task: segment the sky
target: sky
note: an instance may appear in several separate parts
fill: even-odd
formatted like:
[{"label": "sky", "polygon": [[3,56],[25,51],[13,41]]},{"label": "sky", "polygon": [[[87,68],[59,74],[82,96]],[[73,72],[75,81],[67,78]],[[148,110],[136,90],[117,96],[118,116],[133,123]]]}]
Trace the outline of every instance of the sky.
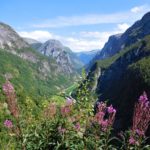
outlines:
[{"label": "sky", "polygon": [[107,41],[110,35],[122,33],[128,28],[136,21],[140,19],[146,13],[150,10],[150,0],[0,0],[0,21],[5,23],[13,27],[17,31],[20,36],[35,39],[39,41],[44,42],[50,39],[56,39],[62,42],[66,46],[70,47],[72,50],[77,52],[82,51],[88,51],[96,49],[101,49]]}]

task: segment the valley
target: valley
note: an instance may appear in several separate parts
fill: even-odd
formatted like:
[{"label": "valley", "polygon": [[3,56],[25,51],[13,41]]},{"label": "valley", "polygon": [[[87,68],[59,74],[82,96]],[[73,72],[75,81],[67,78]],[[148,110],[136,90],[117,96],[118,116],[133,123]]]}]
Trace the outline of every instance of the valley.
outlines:
[{"label": "valley", "polygon": [[[36,7],[40,3],[39,8],[43,7],[40,15],[36,8],[34,11],[41,17],[39,20],[33,12],[29,15],[24,8],[30,6],[23,2],[24,5],[19,3],[24,13],[22,15],[27,17],[18,19],[22,25],[13,20],[2,19],[0,23],[0,150],[150,150],[150,125],[150,42],[150,8],[147,4],[122,12],[96,15],[95,7],[90,7],[94,14],[88,10],[89,15],[77,15],[67,13],[65,17],[61,16],[61,13],[75,11],[73,3],[77,2],[67,3],[72,9],[65,9],[58,3],[59,9],[54,11],[51,5],[46,6],[40,2],[32,4],[32,8]],[[34,21],[34,25],[23,21],[29,18]],[[52,19],[43,20],[43,16],[48,16]],[[58,17],[51,17],[59,11]],[[52,5],[56,5],[56,1]],[[89,4],[94,5],[90,1]],[[102,4],[102,2],[97,3]]]}]

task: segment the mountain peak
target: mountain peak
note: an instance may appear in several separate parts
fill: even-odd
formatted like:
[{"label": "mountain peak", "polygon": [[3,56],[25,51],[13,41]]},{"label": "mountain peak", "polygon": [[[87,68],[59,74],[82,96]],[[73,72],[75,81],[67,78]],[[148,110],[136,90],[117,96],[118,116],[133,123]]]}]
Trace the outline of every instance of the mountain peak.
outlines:
[{"label": "mountain peak", "polygon": [[55,59],[58,64],[64,69],[64,71],[71,73],[73,72],[73,70],[70,58],[69,59],[69,55],[65,50],[65,46],[63,46],[61,42],[57,40],[53,39],[51,39],[49,40],[42,44],[42,45],[39,49],[39,51],[43,54],[47,56],[49,56]]},{"label": "mountain peak", "polygon": [[96,62],[94,61],[104,59],[110,57],[114,55],[126,47],[131,45],[136,42],[145,37],[145,36],[150,34],[150,12],[147,12],[142,18],[142,19],[136,22],[122,34],[118,34],[110,36],[108,40],[102,49],[95,57],[92,62]]},{"label": "mountain peak", "polygon": [[52,47],[63,47],[62,43],[58,40],[52,39],[49,40],[44,43],[47,44],[51,46]]},{"label": "mountain peak", "polygon": [[0,48],[5,49],[20,49],[25,47],[29,47],[29,46],[16,32],[8,25],[4,23],[0,22]]},{"label": "mountain peak", "polygon": [[147,21],[148,20],[149,22],[150,18],[150,12],[146,13],[142,18],[142,21]]}]

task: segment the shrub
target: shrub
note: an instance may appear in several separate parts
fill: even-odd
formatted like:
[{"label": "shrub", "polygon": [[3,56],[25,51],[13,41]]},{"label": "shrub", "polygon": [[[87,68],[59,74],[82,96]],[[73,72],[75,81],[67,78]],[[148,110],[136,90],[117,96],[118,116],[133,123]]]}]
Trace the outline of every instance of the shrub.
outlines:
[{"label": "shrub", "polygon": [[[103,102],[98,103],[96,113],[94,116],[93,103],[89,98],[85,96],[86,101],[75,100],[71,98],[67,98],[65,103],[61,105],[53,102],[47,103],[49,104],[38,106],[43,109],[41,109],[38,114],[38,117],[34,117],[32,106],[35,110],[36,107],[32,100],[28,98],[26,103],[29,113],[20,113],[25,110],[20,109],[16,100],[15,91],[12,84],[8,81],[3,85],[3,90],[6,96],[6,100],[10,113],[9,117],[4,118],[3,133],[5,133],[4,138],[1,149],[6,149],[41,150],[81,150],[85,149],[86,150],[94,149],[95,150],[100,149],[105,150],[126,149],[130,150],[131,149],[139,150],[143,148],[146,149],[150,149],[149,145],[145,145],[144,143],[146,139],[145,133],[148,127],[150,119],[150,105],[146,93],[143,94],[135,105],[133,120],[133,124],[132,128],[128,131],[124,133],[120,133],[118,138],[113,136],[112,132],[113,130],[113,125],[117,111],[112,105],[108,106],[107,107],[107,103]],[[5,139],[9,143],[4,142]],[[28,115],[25,117],[22,115]]]}]

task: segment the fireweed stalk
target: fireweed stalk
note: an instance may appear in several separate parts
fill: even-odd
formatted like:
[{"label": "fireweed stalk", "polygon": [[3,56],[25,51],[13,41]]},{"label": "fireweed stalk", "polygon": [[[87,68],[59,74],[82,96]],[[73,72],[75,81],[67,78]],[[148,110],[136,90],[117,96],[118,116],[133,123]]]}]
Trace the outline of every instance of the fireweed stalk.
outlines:
[{"label": "fireweed stalk", "polygon": [[135,105],[133,119],[133,124],[130,137],[129,140],[129,144],[132,145],[136,145],[140,147],[141,145],[141,143],[145,137],[145,132],[147,131],[150,121],[150,101],[149,103],[147,95],[144,91],[143,95],[141,95],[138,101]]},{"label": "fireweed stalk", "polygon": [[[102,130],[105,131],[111,127],[113,125],[115,117],[116,111],[113,107],[112,105],[108,107],[107,107],[105,103],[101,102],[98,104],[98,111],[95,116],[95,119],[94,120],[100,125]],[[106,118],[105,119],[106,113],[108,117]]]},{"label": "fireweed stalk", "polygon": [[103,134],[105,137],[105,141],[103,149],[107,150],[109,146],[109,140],[111,132],[112,127],[114,122],[116,113],[116,108],[115,110],[111,104],[108,108],[106,104],[107,103],[101,102],[99,104],[98,102],[98,107],[96,115],[94,117],[94,121],[99,124],[100,128],[103,133]]},{"label": "fireweed stalk", "polygon": [[[6,101],[8,105],[8,108],[11,113],[11,114],[15,119],[17,124],[15,125],[17,126],[12,126],[12,130],[15,134],[17,138],[20,142],[21,139],[21,141],[23,140],[22,131],[20,126],[19,117],[20,114],[19,109],[16,98],[16,94],[13,86],[10,82],[11,81],[6,80],[6,82],[4,83],[2,88],[4,93],[5,93],[6,97]],[[9,120],[5,120],[4,125],[7,126],[5,125],[9,126],[8,125],[10,126],[12,122],[8,121]],[[24,150],[24,145],[23,148]]]},{"label": "fireweed stalk", "polygon": [[7,80],[5,84],[3,84],[3,91],[5,94],[7,99],[6,99],[8,106],[9,111],[11,112],[12,116],[14,116],[14,118],[18,119],[19,115],[19,108],[17,104],[15,91],[13,85],[8,81]]}]

